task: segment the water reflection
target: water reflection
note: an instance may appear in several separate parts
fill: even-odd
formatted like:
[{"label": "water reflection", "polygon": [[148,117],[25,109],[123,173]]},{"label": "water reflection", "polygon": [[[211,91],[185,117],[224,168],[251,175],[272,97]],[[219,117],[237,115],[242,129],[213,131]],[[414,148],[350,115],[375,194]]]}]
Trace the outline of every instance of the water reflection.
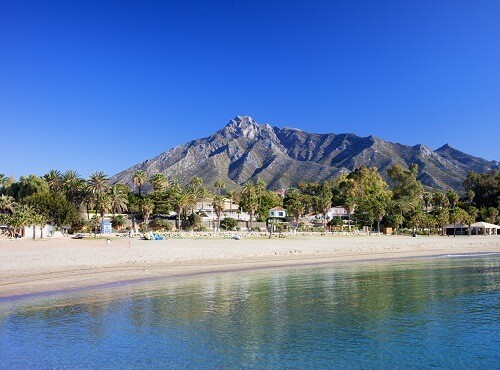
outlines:
[{"label": "water reflection", "polygon": [[[331,365],[342,366],[371,366],[375,364],[414,366],[447,364],[490,365],[498,364],[498,354],[489,353],[500,347],[491,330],[498,329],[500,318],[500,258],[452,259],[366,264],[223,274],[127,286],[117,289],[88,292],[59,299],[38,300],[4,312],[0,326],[0,355],[16,355],[17,364],[29,365],[26,353],[37,356],[43,365],[96,365],[124,363],[131,366],[183,364],[187,366],[211,367],[296,365],[303,367]],[[487,346],[477,344],[474,340],[484,343],[486,336],[491,341]],[[468,354],[460,352],[467,346]]]}]

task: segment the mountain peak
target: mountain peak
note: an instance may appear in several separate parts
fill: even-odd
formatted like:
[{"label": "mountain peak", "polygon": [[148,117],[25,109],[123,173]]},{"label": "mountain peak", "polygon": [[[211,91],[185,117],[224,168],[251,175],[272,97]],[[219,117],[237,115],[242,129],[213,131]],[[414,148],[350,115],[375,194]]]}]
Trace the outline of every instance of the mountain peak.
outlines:
[{"label": "mountain peak", "polygon": [[207,138],[197,139],[167,151],[154,158],[138,164],[114,176],[112,181],[132,184],[132,178],[135,171],[142,170],[150,176],[160,172],[185,183],[195,176],[201,177],[208,184],[213,184],[218,179],[224,180],[229,187],[238,188],[246,182],[262,179],[268,183],[270,188],[284,188],[295,185],[300,181],[310,181],[319,182],[332,179],[340,174],[364,166],[377,166],[383,177],[387,179],[387,169],[395,163],[404,164],[418,163],[420,177],[425,185],[442,189],[453,188],[460,191],[462,182],[469,171],[483,173],[499,167],[498,162],[491,162],[459,152],[448,144],[433,152],[425,145],[409,146],[387,142],[372,135],[364,138],[351,134],[318,134],[302,131],[272,127],[267,124],[258,124],[251,116],[237,115],[224,127]]},{"label": "mountain peak", "polygon": [[436,151],[440,151],[450,149],[456,149],[454,148],[448,143],[445,144],[436,150]]},{"label": "mountain peak", "polygon": [[239,127],[252,125],[250,126],[259,126],[259,125],[251,116],[237,115],[236,117],[229,121],[228,125],[226,126],[235,126]]},{"label": "mountain peak", "polygon": [[230,136],[234,138],[238,138],[241,137],[250,139],[254,139],[259,137],[266,138],[270,138],[274,136],[271,126],[267,124],[262,125],[257,123],[251,116],[243,116],[239,115],[229,121],[229,123],[220,132],[224,137]]}]

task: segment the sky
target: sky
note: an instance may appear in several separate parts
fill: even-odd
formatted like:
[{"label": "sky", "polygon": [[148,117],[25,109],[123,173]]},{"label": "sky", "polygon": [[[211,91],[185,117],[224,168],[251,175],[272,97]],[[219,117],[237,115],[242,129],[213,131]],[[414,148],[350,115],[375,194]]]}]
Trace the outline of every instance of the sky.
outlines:
[{"label": "sky", "polygon": [[94,171],[103,171],[111,175],[190,140],[208,136],[225,126],[235,115],[250,115],[258,122],[319,133],[352,133],[362,136],[375,135],[385,140],[410,145],[421,143],[435,149],[446,143],[464,152],[490,160],[500,160],[500,0],[409,0],[379,1],[363,0],[265,1],[239,0],[228,1],[36,0],[0,0],[0,172],[17,177],[32,174],[42,175],[52,169],[75,170],[84,178]]}]

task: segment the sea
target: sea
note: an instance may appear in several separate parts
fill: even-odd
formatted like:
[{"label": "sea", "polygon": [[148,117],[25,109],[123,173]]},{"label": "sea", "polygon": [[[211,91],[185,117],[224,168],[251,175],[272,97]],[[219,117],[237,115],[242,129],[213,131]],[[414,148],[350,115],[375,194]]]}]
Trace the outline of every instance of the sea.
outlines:
[{"label": "sea", "polygon": [[255,368],[334,369],[425,368],[500,369],[500,254],[480,254],[399,260],[376,261],[280,268],[200,275],[5,299],[0,300],[0,369],[51,368],[169,368],[232,369]]}]

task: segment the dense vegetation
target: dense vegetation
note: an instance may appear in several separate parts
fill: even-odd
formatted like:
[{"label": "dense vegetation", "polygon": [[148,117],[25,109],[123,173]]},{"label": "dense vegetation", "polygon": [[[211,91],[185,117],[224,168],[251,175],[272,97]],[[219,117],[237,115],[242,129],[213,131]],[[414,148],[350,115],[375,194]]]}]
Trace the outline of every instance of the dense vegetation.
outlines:
[{"label": "dense vegetation", "polygon": [[[200,215],[195,212],[196,204],[210,198],[220,226],[227,229],[234,228],[236,222],[222,218],[226,199],[230,200],[229,207],[236,203],[255,220],[264,221],[270,208],[280,205],[285,207],[290,215],[298,222],[301,216],[312,213],[323,215],[334,205],[343,206],[350,214],[347,226],[368,226],[378,232],[382,226],[391,227],[397,230],[406,229],[442,232],[443,226],[449,223],[462,223],[469,224],[475,221],[499,222],[500,171],[496,170],[485,174],[469,173],[463,184],[465,192],[459,195],[451,189],[447,193],[425,189],[417,179],[418,167],[414,165],[407,169],[395,164],[388,172],[391,182],[391,187],[383,180],[376,168],[361,167],[332,181],[320,183],[298,183],[297,187],[288,189],[283,199],[274,191],[266,190],[265,181],[248,182],[237,192],[226,188],[221,179],[207,187],[200,178],[195,177],[187,184],[182,184],[159,173],[148,178],[144,172],[138,171],[133,176],[134,190],[123,184],[110,184],[108,177],[102,172],[93,172],[86,181],[73,171],[60,172],[53,170],[41,177],[33,175],[26,177],[22,176],[17,180],[0,173],[0,225],[6,225],[10,236],[18,235],[24,226],[42,227],[46,222],[59,228],[70,228],[74,231],[86,230],[95,232],[106,214],[113,214],[112,223],[115,229],[123,228],[126,224],[125,213],[132,222],[132,227],[136,228],[136,220],[141,220],[139,227],[169,230],[174,226],[165,217],[173,210],[176,214],[175,227],[181,230],[202,228]],[[322,221],[324,229],[342,224],[339,219],[323,217]],[[153,190],[145,195],[142,190],[148,181]]]}]

